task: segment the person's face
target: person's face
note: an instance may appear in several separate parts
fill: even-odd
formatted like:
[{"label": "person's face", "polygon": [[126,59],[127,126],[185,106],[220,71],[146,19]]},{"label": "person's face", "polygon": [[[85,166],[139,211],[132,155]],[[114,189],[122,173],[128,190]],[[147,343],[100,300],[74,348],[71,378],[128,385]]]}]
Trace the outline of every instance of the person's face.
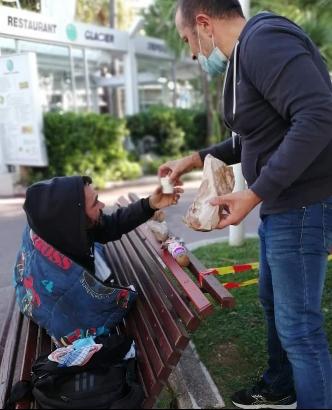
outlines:
[{"label": "person's face", "polygon": [[[201,52],[206,56],[210,55],[213,48],[212,45],[212,29],[211,20],[208,16],[200,14],[196,19],[196,26],[193,28],[184,23],[183,17],[180,9],[178,9],[176,15],[175,22],[177,30],[183,42],[185,42],[189,46],[193,60],[196,60],[198,57],[198,53]],[[202,49],[200,49],[199,38],[200,39]],[[199,32],[199,37],[198,36],[198,30]]]},{"label": "person's face", "polygon": [[91,185],[88,185],[84,187],[85,197],[85,211],[89,221],[89,226],[93,226],[99,223],[102,214],[102,210],[105,206],[105,204],[99,201],[98,196],[96,192]]}]

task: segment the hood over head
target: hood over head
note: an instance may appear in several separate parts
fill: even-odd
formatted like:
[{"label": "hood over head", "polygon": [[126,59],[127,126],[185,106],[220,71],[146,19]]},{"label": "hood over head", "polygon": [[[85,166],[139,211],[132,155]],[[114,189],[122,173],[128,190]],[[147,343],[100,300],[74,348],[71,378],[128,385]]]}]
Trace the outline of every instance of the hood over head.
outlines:
[{"label": "hood over head", "polygon": [[78,262],[90,254],[90,243],[87,230],[87,218],[85,212],[85,199],[83,178],[79,176],[71,177],[57,177],[50,180],[42,181],[34,184],[28,188],[26,195],[26,199],[23,207],[26,213],[29,226],[35,233],[48,243],[67,256]]}]

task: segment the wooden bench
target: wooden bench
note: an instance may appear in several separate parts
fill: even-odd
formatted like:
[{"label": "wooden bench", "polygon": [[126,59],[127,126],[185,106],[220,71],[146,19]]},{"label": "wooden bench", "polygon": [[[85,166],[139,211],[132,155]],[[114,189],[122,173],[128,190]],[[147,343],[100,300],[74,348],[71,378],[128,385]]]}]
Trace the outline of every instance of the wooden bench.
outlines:
[{"label": "wooden bench", "polygon": [[[139,294],[137,303],[119,329],[135,339],[138,349],[138,357],[139,377],[145,391],[146,398],[144,408],[152,408],[190,340],[190,332],[194,332],[199,326],[202,320],[213,313],[213,305],[211,298],[224,307],[229,308],[234,306],[234,299],[213,275],[206,274],[207,270],[193,255],[189,253],[191,263],[186,272],[179,266],[167,251],[162,249],[147,226],[145,223],[135,230],[125,235],[118,241],[110,243],[106,246],[107,258],[119,284],[124,285],[133,284]],[[53,347],[50,339],[43,330],[20,314],[13,297],[0,340],[0,408],[3,407],[13,384],[19,380],[29,380],[32,363],[41,354],[45,354],[51,351]],[[139,198],[132,194],[129,201],[123,197],[119,199],[118,206],[125,206]],[[31,408],[32,402],[21,402],[17,408]],[[209,299],[206,294],[212,295]]]}]

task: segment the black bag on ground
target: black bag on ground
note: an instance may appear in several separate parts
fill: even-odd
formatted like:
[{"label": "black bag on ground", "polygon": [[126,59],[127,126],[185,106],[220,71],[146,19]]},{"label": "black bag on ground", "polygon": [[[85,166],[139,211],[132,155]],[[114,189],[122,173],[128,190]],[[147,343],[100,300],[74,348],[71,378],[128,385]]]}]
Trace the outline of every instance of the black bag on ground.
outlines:
[{"label": "black bag on ground", "polygon": [[81,367],[77,366],[69,367],[58,367],[58,364],[49,360],[47,355],[38,357],[32,368],[32,378],[31,382],[20,382],[15,385],[10,398],[7,403],[6,408],[15,408],[15,403],[32,394],[39,406],[43,409],[130,409],[141,408],[144,398],[144,393],[141,385],[137,383],[136,370],[136,360],[132,359],[115,364],[99,366]]}]

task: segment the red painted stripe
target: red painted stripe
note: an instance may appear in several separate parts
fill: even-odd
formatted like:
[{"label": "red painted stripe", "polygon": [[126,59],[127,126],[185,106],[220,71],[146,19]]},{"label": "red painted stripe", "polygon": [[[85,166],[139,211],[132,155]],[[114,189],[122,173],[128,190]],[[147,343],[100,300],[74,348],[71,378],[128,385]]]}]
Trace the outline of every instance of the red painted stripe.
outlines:
[{"label": "red painted stripe", "polygon": [[250,270],[252,269],[252,265],[250,264],[244,264],[242,265],[235,265],[233,266],[235,273],[237,273]]},{"label": "red painted stripe", "polygon": [[240,288],[241,283],[231,282],[227,283],[224,283],[223,286],[227,289],[231,289]]}]

